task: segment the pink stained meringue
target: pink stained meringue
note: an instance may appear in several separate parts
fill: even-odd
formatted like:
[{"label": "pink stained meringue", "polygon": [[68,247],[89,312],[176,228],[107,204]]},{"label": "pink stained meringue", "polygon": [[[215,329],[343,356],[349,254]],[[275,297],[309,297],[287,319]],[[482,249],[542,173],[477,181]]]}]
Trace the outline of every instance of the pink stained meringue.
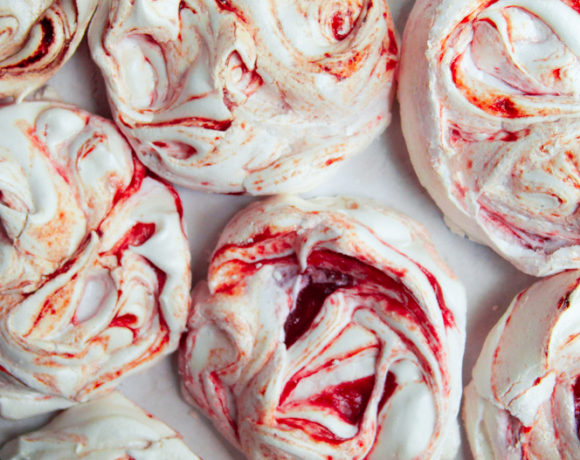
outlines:
[{"label": "pink stained meringue", "polygon": [[121,459],[144,460],[150,459],[159,460],[199,460],[198,456],[193,453],[185,444],[178,433],[118,393],[114,392],[106,396],[71,408],[58,415],[48,424],[39,430],[19,437],[6,444],[0,451],[1,458],[5,460],[22,460],[26,459],[45,460],[79,459],[102,460]]},{"label": "pink stained meringue", "polygon": [[580,270],[570,270],[535,283],[515,298],[502,318],[489,334],[473,371],[473,380],[465,391],[464,417],[467,434],[474,457],[483,460],[500,459],[505,460],[528,459],[578,459],[580,449]]},{"label": "pink stained meringue", "polygon": [[456,417],[461,393],[461,364],[464,346],[465,295],[462,287],[439,258],[424,229],[410,219],[367,200],[344,198],[319,198],[308,201],[290,197],[278,197],[254,204],[236,216],[225,228],[210,263],[208,281],[196,286],[187,337],[182,343],[179,360],[185,398],[203,410],[225,437],[252,459],[421,459],[453,458],[459,442]]},{"label": "pink stained meringue", "polygon": [[145,168],[133,158],[129,145],[111,122],[64,104],[41,102],[31,102],[1,107],[0,112],[0,415],[11,418],[20,418],[85,401],[113,387],[122,377],[149,366],[176,348],[188,314],[190,278],[190,257],[183,223],[180,199],[172,187],[147,174]]},{"label": "pink stained meringue", "polygon": [[348,157],[363,150],[389,123],[398,51],[393,25],[386,0],[295,1],[203,0],[108,0],[100,3],[89,33],[92,56],[103,72],[116,122],[132,143],[141,160],[150,168],[172,182],[195,189],[216,192],[263,194],[301,191],[312,188]]},{"label": "pink stained meringue", "polygon": [[81,1],[71,0],[0,0],[0,98],[9,97],[21,99],[41,86],[61,68],[75,51],[83,36],[97,5],[98,0],[85,0]]},{"label": "pink stained meringue", "polygon": [[403,130],[412,161],[419,178],[445,215],[451,228],[489,246],[525,273],[541,276],[580,266],[580,146],[577,136],[580,125],[580,41],[576,32],[580,26],[580,9],[575,3],[558,0],[503,0],[499,1],[465,0],[430,1],[418,0],[406,26],[401,64],[399,93]]}]

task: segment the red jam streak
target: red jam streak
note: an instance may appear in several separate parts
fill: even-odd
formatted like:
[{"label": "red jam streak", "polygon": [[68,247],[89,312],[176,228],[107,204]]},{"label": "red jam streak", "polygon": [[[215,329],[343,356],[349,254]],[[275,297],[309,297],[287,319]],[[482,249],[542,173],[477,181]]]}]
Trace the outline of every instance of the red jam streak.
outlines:
[{"label": "red jam streak", "polygon": [[[146,259],[148,264],[155,273],[156,274],[157,282],[157,292],[160,293],[162,292],[165,286],[167,279],[167,273],[162,270],[154,264],[148,259]],[[159,300],[157,297],[157,302],[159,302]],[[161,312],[161,309],[158,310]]]},{"label": "red jam streak", "polygon": [[576,381],[574,387],[574,402],[575,414],[577,434],[580,440],[580,375],[576,377]]},{"label": "red jam streak", "polygon": [[494,102],[489,105],[489,109],[490,109],[497,114],[509,118],[516,118],[522,116],[523,114],[514,103],[512,100],[506,97],[495,98]]},{"label": "red jam streak", "polygon": [[329,408],[339,414],[342,419],[351,424],[358,424],[362,418],[368,404],[375,382],[375,376],[371,375],[360,379],[341,383],[333,387],[326,388],[323,392],[317,395],[308,402],[321,407]]},{"label": "red jam streak", "polygon": [[54,27],[52,21],[48,18],[43,18],[38,24],[42,31],[42,39],[37,49],[31,55],[24,59],[9,66],[3,67],[3,69],[20,68],[24,68],[36,63],[41,60],[47,55],[51,45],[54,40]]},{"label": "red jam streak", "polygon": [[396,38],[394,33],[390,28],[388,31],[389,44],[388,51],[390,55],[395,56],[398,54],[398,48]]},{"label": "red jam streak", "polygon": [[111,323],[110,323],[109,327],[113,327],[130,328],[136,324],[137,322],[137,317],[133,314],[126,314],[124,315],[115,317]]},{"label": "red jam streak", "polygon": [[156,230],[156,225],[153,223],[146,223],[138,222],[132,227],[125,234],[112,249],[110,253],[116,256],[119,262],[123,253],[130,247],[135,247],[140,246],[150,239],[154,234]]},{"label": "red jam streak", "polygon": [[173,158],[180,160],[187,160],[196,155],[198,152],[196,148],[192,146],[182,142],[176,141],[154,141],[153,145],[163,150],[165,154]]},{"label": "red jam streak", "polygon": [[352,279],[340,272],[328,270],[323,270],[325,278],[330,281],[322,283],[309,283],[298,294],[294,308],[290,313],[284,325],[285,335],[285,343],[287,347],[291,346],[309,329],[322,307],[326,298],[340,288],[352,286]]},{"label": "red jam streak", "polygon": [[144,165],[138,161],[133,160],[134,173],[131,182],[126,189],[118,189],[113,199],[113,206],[117,205],[121,200],[126,199],[130,197],[136,193],[140,189],[144,179],[148,175]]},{"label": "red jam streak", "polygon": [[157,356],[161,354],[166,349],[170,339],[170,334],[169,329],[160,309],[159,311],[160,331],[156,334],[157,336],[156,342],[135,360],[126,364],[119,368],[102,376],[89,387],[85,388],[85,392],[89,393],[94,391],[111,381],[116,380],[121,376],[142,365],[146,362],[153,360]]},{"label": "red jam streak", "polygon": [[[237,252],[238,249],[257,248],[256,253],[260,255],[266,254],[266,248],[270,248],[270,244],[278,240],[282,242],[287,239],[294,239],[296,234],[293,232],[274,232],[268,227],[260,233],[253,235],[251,240],[245,243],[237,244],[227,244],[220,247],[212,256],[212,263],[217,259],[225,255],[227,252],[232,251]],[[274,243],[276,244],[274,248],[279,250],[282,244]],[[283,246],[291,247],[290,243]],[[262,251],[261,247],[265,248]]]},{"label": "red jam streak", "polygon": [[345,24],[345,18],[340,12],[336,12],[332,18],[332,29],[334,37],[338,41],[344,40],[351,32],[353,28],[348,28],[345,32],[344,28]]},{"label": "red jam streak", "polygon": [[446,327],[454,327],[455,325],[454,317],[452,313],[449,309],[445,307],[446,305],[440,285],[434,275],[421,265],[417,263],[418,268],[420,269],[428,280],[431,285],[436,296],[437,302],[441,307],[441,311],[444,323]]},{"label": "red jam streak", "polygon": [[216,3],[218,7],[219,8],[223,11],[229,12],[235,14],[241,22],[247,23],[248,22],[242,11],[238,8],[232,4],[231,0],[216,0]]},{"label": "red jam streak", "polygon": [[386,378],[382,396],[379,402],[378,407],[378,412],[380,412],[385,405],[388,400],[392,397],[396,390],[398,385],[395,374],[391,372],[388,372]]},{"label": "red jam streak", "polygon": [[451,63],[450,68],[454,84],[468,101],[471,104],[486,112],[499,117],[512,119],[526,117],[532,116],[516,105],[512,99],[508,96],[491,95],[487,94],[483,97],[469,88],[464,81],[464,76],[460,67],[462,56],[457,56]]},{"label": "red jam streak", "polygon": [[163,121],[147,123],[129,123],[120,116],[118,118],[120,123],[129,128],[156,127],[173,127],[177,125],[184,127],[193,127],[216,131],[225,132],[232,126],[232,120],[214,120],[202,117],[186,117]]},{"label": "red jam streak", "polygon": [[318,423],[308,420],[297,418],[284,418],[277,420],[279,424],[286,427],[304,432],[311,438],[317,441],[324,442],[331,444],[340,444],[348,439],[338,438],[334,433],[324,426]]},{"label": "red jam streak", "polygon": [[515,142],[530,135],[530,129],[527,128],[516,131],[501,131],[488,135],[485,139],[479,138],[468,132],[462,130],[458,125],[451,125],[448,131],[448,137],[450,145],[456,145],[457,143],[472,142],[482,142],[480,141],[491,142],[499,141],[502,142]]},{"label": "red jam streak", "polygon": [[219,8],[226,11],[233,12],[235,13],[237,11],[235,7],[233,6],[229,0],[216,0],[216,2]]},{"label": "red jam streak", "polygon": [[507,220],[505,216],[501,215],[497,212],[482,205],[480,212],[483,219],[485,219],[489,224],[494,226],[499,230],[514,237],[519,243],[523,247],[529,250],[536,251],[540,251],[545,250],[546,244],[552,239],[541,235],[532,234],[515,226]]},{"label": "red jam streak", "polygon": [[580,13],[580,1],[578,0],[564,0],[564,2],[578,13]]},{"label": "red jam streak", "polygon": [[[268,264],[289,265],[297,265],[295,254],[279,257],[269,257],[265,260],[261,260],[265,255],[290,253],[296,237],[295,232],[285,232],[273,233],[270,228],[266,228],[263,232],[255,235],[248,242],[237,244],[227,244],[220,247],[212,256],[211,262],[213,274],[219,270],[221,276],[225,281],[216,288],[216,293],[228,293],[234,296],[246,277],[251,276],[259,269],[258,262],[262,265]],[[240,250],[244,250],[244,261],[238,259]],[[222,258],[226,261],[220,264]]]},{"label": "red jam streak", "polygon": [[[353,425],[358,425],[361,421],[368,404],[375,382],[375,376],[368,376],[357,380],[342,383],[336,386],[327,389],[309,401],[313,404],[330,409],[339,414],[342,419]],[[313,439],[331,444],[339,444],[348,440],[337,436],[325,426],[309,420],[297,418],[281,418],[277,422],[287,427],[305,432]],[[397,385],[395,375],[388,372],[383,393],[377,410],[380,411],[388,399],[394,394]]]},{"label": "red jam streak", "polygon": [[[400,280],[402,273],[386,273],[355,258],[323,249],[314,251],[308,257],[308,266],[335,270],[342,273],[346,273],[355,280],[358,295],[375,297],[379,300],[390,299],[388,303],[388,311],[403,317],[411,318],[416,325],[421,329],[436,356],[439,357],[441,351],[439,339],[434,327],[423,308],[419,304],[410,289]],[[444,302],[441,294],[439,300],[439,306],[446,325],[452,321],[453,315]],[[426,277],[436,292],[441,288],[434,277]],[[390,294],[395,291],[401,300],[396,300]],[[425,269],[419,266],[425,274]]]}]

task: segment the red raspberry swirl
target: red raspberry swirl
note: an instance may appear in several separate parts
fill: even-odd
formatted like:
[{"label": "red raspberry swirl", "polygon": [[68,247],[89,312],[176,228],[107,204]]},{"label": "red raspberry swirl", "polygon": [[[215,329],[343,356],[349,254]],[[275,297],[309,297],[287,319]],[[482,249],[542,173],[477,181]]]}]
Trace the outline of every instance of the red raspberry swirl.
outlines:
[{"label": "red raspberry swirl", "polygon": [[269,194],[300,191],[313,188],[347,158],[361,151],[384,130],[389,121],[399,51],[393,25],[386,0],[295,1],[267,0],[256,1],[238,0],[102,0],[88,31],[92,55],[104,75],[115,120],[132,143],[140,159],[150,168],[171,181],[190,188],[222,193]]},{"label": "red raspberry swirl", "polygon": [[576,32],[580,26],[580,13],[577,2],[557,0],[469,0],[433,1],[421,0],[416,3],[407,26],[405,53],[402,58],[400,95],[404,133],[415,170],[454,228],[491,247],[526,273],[541,276],[580,266],[580,145],[577,135],[580,124],[580,43]]},{"label": "red raspberry swirl", "polygon": [[57,72],[72,55],[80,42],[97,5],[98,0],[66,0],[28,1],[4,1],[0,6],[0,99],[6,97],[22,98],[42,85]]},{"label": "red raspberry swirl", "polygon": [[194,291],[194,307],[179,357],[185,397],[203,410],[230,441],[248,455],[281,458],[375,459],[438,458],[443,451],[457,448],[456,416],[460,394],[460,373],[463,337],[464,294],[462,288],[438,258],[423,230],[408,218],[367,201],[344,198],[334,198],[305,201],[295,198],[275,198],[250,206],[227,224],[211,260],[207,282],[200,283]]},{"label": "red raspberry swirl", "polygon": [[6,106],[0,112],[0,411],[6,417],[22,417],[88,400],[113,387],[123,377],[145,368],[176,348],[188,313],[190,279],[188,246],[183,225],[180,199],[173,188],[150,174],[133,156],[130,147],[112,123],[72,107],[54,103],[37,102]]}]

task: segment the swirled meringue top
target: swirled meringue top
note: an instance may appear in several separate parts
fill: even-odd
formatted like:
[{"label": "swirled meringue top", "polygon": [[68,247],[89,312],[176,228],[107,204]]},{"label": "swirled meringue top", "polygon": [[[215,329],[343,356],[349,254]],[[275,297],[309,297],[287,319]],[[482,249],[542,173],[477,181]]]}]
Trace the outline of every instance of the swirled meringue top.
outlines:
[{"label": "swirled meringue top", "polygon": [[177,433],[165,424],[144,411],[119,393],[114,392],[106,396],[71,408],[60,414],[42,429],[19,437],[6,444],[0,451],[1,458],[5,460],[45,460],[80,459],[101,460],[122,459],[145,460],[149,459],[162,460],[199,460],[198,456],[191,452]]},{"label": "swirled meringue top", "polygon": [[147,175],[144,166],[133,159],[130,147],[112,123],[70,106],[56,103],[31,102],[1,107],[0,112],[0,414],[11,417],[21,417],[83,401],[115,384],[120,377],[147,366],[176,347],[187,318],[190,280],[188,245],[182,223],[181,203],[173,187]]},{"label": "swirled meringue top", "polygon": [[117,123],[129,138],[142,161],[165,178],[191,188],[217,192],[242,192],[262,194],[305,190],[312,187],[347,157],[361,150],[380,134],[389,121],[395,68],[398,61],[398,50],[392,21],[386,0],[300,0],[296,1],[202,0],[108,0],[101,2],[89,32],[92,55],[104,74],[112,107]]},{"label": "swirled meringue top", "polygon": [[207,282],[196,287],[188,335],[179,354],[185,396],[202,409],[229,440],[242,449],[249,458],[370,459],[452,458],[458,445],[456,416],[461,392],[461,362],[463,351],[465,303],[463,289],[437,255],[423,228],[408,218],[369,201],[347,198],[322,198],[306,201],[291,197],[280,197],[253,204],[233,219],[224,230],[211,261]]},{"label": "swirled meringue top", "polygon": [[580,126],[580,42],[576,32],[580,24],[580,10],[576,3],[562,0],[434,1],[421,0],[416,3],[407,26],[405,37],[405,54],[402,61],[400,94],[404,133],[418,175],[451,222],[471,237],[490,246],[525,272],[536,275],[545,275],[580,266],[580,144],[576,134]]},{"label": "swirled meringue top", "polygon": [[8,97],[22,98],[42,85],[72,56],[83,36],[99,0],[18,0],[0,0],[0,98]]},{"label": "swirled meringue top", "polygon": [[580,270],[570,270],[538,282],[522,292],[515,298],[502,318],[489,334],[473,371],[473,381],[466,389],[464,416],[468,436],[475,458],[484,460],[499,459],[576,459],[580,450]]}]

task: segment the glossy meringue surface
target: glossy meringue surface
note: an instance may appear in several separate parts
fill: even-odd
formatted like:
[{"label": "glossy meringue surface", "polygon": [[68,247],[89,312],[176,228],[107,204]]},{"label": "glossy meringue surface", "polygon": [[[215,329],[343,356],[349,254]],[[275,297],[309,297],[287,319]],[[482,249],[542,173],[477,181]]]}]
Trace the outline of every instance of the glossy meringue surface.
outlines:
[{"label": "glossy meringue surface", "polygon": [[311,189],[348,157],[363,150],[389,124],[398,49],[393,23],[385,0],[298,1],[200,0],[107,0],[100,3],[89,32],[92,55],[104,75],[115,120],[132,143],[140,158],[147,166],[172,182],[194,189],[225,193],[273,194]]},{"label": "glossy meringue surface", "polygon": [[75,51],[81,40],[98,3],[98,0],[17,0],[0,0],[0,98],[9,97],[21,99],[42,85],[59,70]]},{"label": "glossy meringue surface", "polygon": [[490,246],[524,272],[541,276],[580,266],[580,148],[576,134],[580,125],[580,42],[575,34],[580,22],[580,10],[574,3],[559,0],[435,1],[420,0],[416,3],[406,26],[405,54],[402,58],[399,93],[404,134],[415,169],[420,179],[444,213],[452,228]]},{"label": "glossy meringue surface", "polygon": [[51,422],[39,430],[21,436],[6,444],[0,451],[1,458],[5,460],[46,460],[81,459],[100,460],[123,459],[146,460],[199,460],[198,456],[191,452],[176,432],[165,424],[144,411],[119,393],[114,392],[101,398],[70,408],[56,416]]},{"label": "glossy meringue surface", "polygon": [[461,363],[464,345],[465,295],[461,285],[439,258],[424,229],[410,219],[368,200],[348,198],[319,198],[308,201],[286,195],[253,204],[232,219],[223,232],[211,259],[207,283],[196,286],[187,337],[180,350],[180,369],[185,397],[203,410],[224,436],[251,458],[374,459],[453,458],[459,444],[457,414],[461,392]]},{"label": "glossy meringue surface", "polygon": [[473,371],[473,380],[465,390],[464,417],[467,434],[474,457],[478,459],[577,459],[580,449],[580,270],[570,270],[539,281],[517,295],[506,312],[489,334]]},{"label": "glossy meringue surface", "polygon": [[0,108],[0,349],[0,412],[3,416],[19,418],[63,407],[86,400],[116,384],[121,377],[145,368],[176,348],[185,324],[189,306],[190,256],[183,223],[180,198],[172,187],[148,174],[143,166],[134,158],[129,146],[112,122],[67,105],[49,102],[29,102]]}]

